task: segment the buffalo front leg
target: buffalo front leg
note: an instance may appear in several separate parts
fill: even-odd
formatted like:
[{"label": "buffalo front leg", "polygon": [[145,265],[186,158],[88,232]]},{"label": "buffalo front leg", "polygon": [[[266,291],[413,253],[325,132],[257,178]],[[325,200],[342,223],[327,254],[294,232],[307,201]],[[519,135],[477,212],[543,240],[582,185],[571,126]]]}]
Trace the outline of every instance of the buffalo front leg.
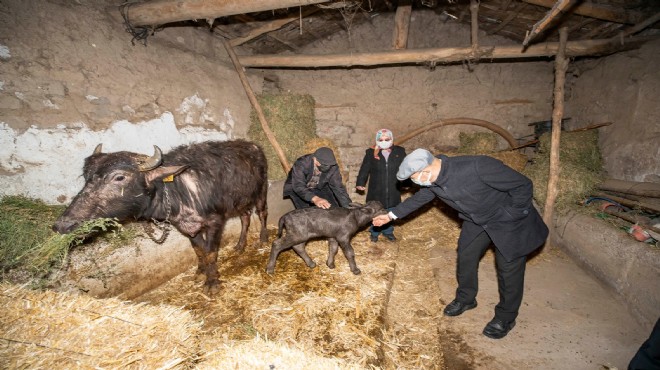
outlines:
[{"label": "buffalo front leg", "polygon": [[196,237],[190,239],[192,247],[198,259],[198,266],[194,278],[195,282],[201,282],[205,280],[206,276],[205,272],[206,270],[206,254],[204,250],[204,242],[203,238],[202,233],[198,233]]},{"label": "buffalo front leg", "polygon": [[328,255],[327,259],[326,264],[330,269],[334,269],[335,267],[335,257],[338,252],[339,246],[339,245],[336,239],[332,238],[328,240]]},{"label": "buffalo front leg", "polygon": [[345,241],[339,243],[346,258],[348,260],[350,269],[353,274],[357,275],[361,273],[361,270],[357,267],[355,259],[355,255],[354,250],[352,246],[349,241]]}]

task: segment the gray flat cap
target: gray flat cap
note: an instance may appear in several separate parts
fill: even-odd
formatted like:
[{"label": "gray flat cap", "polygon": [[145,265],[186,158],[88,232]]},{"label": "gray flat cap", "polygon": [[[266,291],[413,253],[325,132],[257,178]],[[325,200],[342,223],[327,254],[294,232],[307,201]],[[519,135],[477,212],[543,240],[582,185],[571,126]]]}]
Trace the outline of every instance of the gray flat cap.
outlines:
[{"label": "gray flat cap", "polygon": [[413,173],[418,172],[430,165],[433,161],[435,157],[427,150],[418,148],[413,151],[413,152],[406,156],[401,164],[397,173],[397,179],[401,181],[409,178]]},{"label": "gray flat cap", "polygon": [[314,157],[323,165],[333,165],[337,164],[336,159],[333,152],[330,148],[326,147],[322,147],[317,149],[314,153]]}]

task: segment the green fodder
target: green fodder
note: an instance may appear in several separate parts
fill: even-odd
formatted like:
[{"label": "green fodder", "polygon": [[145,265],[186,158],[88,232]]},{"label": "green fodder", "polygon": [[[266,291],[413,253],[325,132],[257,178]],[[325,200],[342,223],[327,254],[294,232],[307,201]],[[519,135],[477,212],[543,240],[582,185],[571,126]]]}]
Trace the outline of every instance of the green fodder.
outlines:
[{"label": "green fodder", "polygon": [[[303,154],[307,154],[304,149],[307,142],[316,137],[316,128],[314,112],[315,101],[311,95],[282,94],[263,94],[257,98],[270,128],[290,164]],[[261,124],[254,109],[251,114],[251,123],[247,134],[251,140],[261,144],[265,152],[268,163],[268,178],[272,180],[280,180],[287,177],[280,160],[262,128]]]},{"label": "green fodder", "polygon": [[[564,211],[580,202],[594,190],[598,183],[602,181],[602,161],[598,144],[598,132],[593,130],[578,132],[562,132],[560,141],[558,190],[555,206],[558,211]],[[550,163],[550,133],[545,133],[539,139],[539,150],[532,163],[522,172],[534,182],[534,198],[540,205],[545,206]]]},{"label": "green fodder", "polygon": [[22,268],[34,275],[45,275],[52,269],[61,266],[66,259],[70,247],[80,244],[92,233],[120,228],[119,223],[112,219],[96,219],[84,223],[72,233],[61,235],[52,231],[51,227],[57,218],[64,210],[65,206],[53,206],[47,205],[41,201],[20,196],[5,196],[0,201],[0,266],[4,272],[16,268]]}]

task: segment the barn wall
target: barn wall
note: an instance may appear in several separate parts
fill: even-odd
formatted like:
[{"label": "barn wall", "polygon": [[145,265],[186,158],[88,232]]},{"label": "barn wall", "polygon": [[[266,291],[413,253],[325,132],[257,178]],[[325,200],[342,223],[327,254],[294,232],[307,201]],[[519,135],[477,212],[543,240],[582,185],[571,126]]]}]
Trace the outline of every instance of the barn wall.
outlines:
[{"label": "barn wall", "polygon": [[221,43],[207,32],[181,27],[167,29],[149,37],[146,47],[139,42],[131,45],[131,35],[126,32],[118,7],[105,7],[108,1],[74,2],[70,1],[10,0],[0,4],[0,195],[23,194],[53,203],[68,203],[82,186],[81,170],[84,158],[102,141],[104,151],[125,150],[151,154],[155,143],[165,151],[177,145],[212,139],[219,140],[245,136],[249,123],[250,104]]},{"label": "barn wall", "polygon": [[660,70],[658,63],[660,52],[660,41],[656,40],[643,46],[639,49],[602,58],[576,62],[571,68],[573,78],[569,92],[566,116],[572,118],[571,125],[584,126],[594,123],[613,122],[611,126],[599,129],[600,139],[600,147],[604,160],[604,167],[610,177],[617,179],[660,183],[660,102]]},{"label": "barn wall", "polygon": [[[318,136],[333,139],[339,146],[343,162],[349,166],[349,185],[352,189],[366,147],[374,144],[376,130],[383,127],[392,129],[396,138],[425,124],[441,119],[463,117],[482,119],[504,127],[517,138],[533,134],[533,129],[527,123],[551,119],[553,82],[553,61],[526,63],[462,63],[446,66],[419,66],[337,69],[312,69],[308,70],[264,71],[264,75],[279,83],[265,85],[264,90],[310,93],[315,98]],[[318,42],[303,52],[310,54],[345,53],[390,50],[392,41],[393,16],[381,14],[373,17],[369,22],[350,28],[350,35],[345,32]],[[461,47],[470,46],[470,30],[468,26],[457,24],[430,11],[414,11],[407,48]],[[435,129],[403,144],[410,151],[419,146],[436,151],[459,144],[458,133],[462,131],[486,131],[474,126],[459,125]],[[481,45],[510,45],[510,41],[480,33]],[[502,139],[502,148],[507,147]]]}]

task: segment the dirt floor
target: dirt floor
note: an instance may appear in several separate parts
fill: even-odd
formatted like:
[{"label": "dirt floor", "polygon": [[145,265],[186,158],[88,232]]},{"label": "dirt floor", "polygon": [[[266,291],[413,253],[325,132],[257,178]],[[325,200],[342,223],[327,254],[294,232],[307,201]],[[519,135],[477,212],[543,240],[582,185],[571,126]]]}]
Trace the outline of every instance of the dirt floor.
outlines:
[{"label": "dirt floor", "polygon": [[[481,335],[483,327],[493,316],[498,296],[493,252],[488,252],[480,264],[480,291],[477,297],[478,307],[457,317],[446,317],[441,315],[442,308],[453,299],[456,287],[455,272],[456,251],[454,238],[443,238],[438,231],[436,239],[420,243],[417,236],[404,228],[399,233],[397,269],[388,314],[389,322],[404,322],[409,313],[417,310],[417,304],[408,297],[415,296],[416,300],[424,302],[435,318],[428,324],[437,327],[438,340],[444,362],[442,369],[624,369],[639,346],[649,336],[650,328],[641,328],[622,302],[560,250],[548,248],[530,259],[527,266],[525,294],[516,327],[503,339],[493,340]],[[408,284],[398,282],[396,278],[408,274]],[[432,288],[427,285],[430,274],[436,283]],[[420,261],[428,262],[421,266]]]}]

